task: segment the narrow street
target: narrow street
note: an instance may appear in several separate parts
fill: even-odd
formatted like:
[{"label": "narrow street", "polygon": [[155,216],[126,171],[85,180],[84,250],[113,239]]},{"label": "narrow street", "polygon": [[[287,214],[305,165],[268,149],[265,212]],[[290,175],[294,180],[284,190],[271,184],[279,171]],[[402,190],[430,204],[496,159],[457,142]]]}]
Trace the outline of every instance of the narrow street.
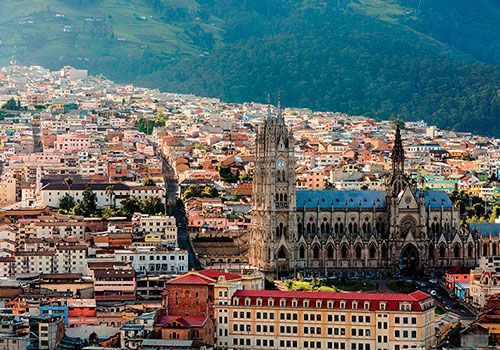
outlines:
[{"label": "narrow street", "polygon": [[177,199],[176,195],[178,186],[176,177],[174,172],[170,165],[159,151],[156,151],[156,155],[162,160],[162,165],[167,195],[167,203],[169,207],[171,216],[175,217],[178,229],[178,244],[179,248],[189,251],[189,269],[201,269],[195,255],[193,248],[189,241],[189,236],[187,230],[187,224],[185,214],[183,210],[177,206]]}]

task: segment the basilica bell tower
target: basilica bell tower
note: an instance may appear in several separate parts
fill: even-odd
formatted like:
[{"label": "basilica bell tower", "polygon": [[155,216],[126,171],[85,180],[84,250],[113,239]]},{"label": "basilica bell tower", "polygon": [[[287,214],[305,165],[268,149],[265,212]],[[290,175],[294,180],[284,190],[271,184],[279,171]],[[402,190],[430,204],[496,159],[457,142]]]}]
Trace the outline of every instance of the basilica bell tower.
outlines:
[{"label": "basilica bell tower", "polygon": [[272,116],[270,103],[268,103],[268,111],[263,125],[258,127],[255,143],[255,167],[253,179],[252,206],[252,222],[249,246],[249,264],[263,273],[270,274],[291,269],[296,258],[296,249],[295,244],[297,237],[295,161],[294,156],[294,141],[292,132],[287,127],[281,109],[279,92],[277,114]]}]

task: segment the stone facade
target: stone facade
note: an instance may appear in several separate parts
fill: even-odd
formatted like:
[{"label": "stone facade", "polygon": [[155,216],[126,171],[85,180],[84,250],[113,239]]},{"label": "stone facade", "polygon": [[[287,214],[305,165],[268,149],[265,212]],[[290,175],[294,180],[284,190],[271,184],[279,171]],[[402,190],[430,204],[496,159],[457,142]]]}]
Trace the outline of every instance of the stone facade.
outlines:
[{"label": "stone facade", "polygon": [[409,274],[460,265],[474,266],[480,253],[480,247],[475,235],[460,226],[460,213],[444,191],[417,191],[404,173],[404,151],[398,122],[392,155],[393,167],[387,178],[385,191],[297,191],[295,180],[294,143],[293,133],[287,128],[279,106],[277,116],[272,116],[270,110],[264,124],[259,128],[256,138],[256,167],[254,172],[253,193],[252,224],[249,245],[249,264],[264,273],[289,273],[303,270],[320,273],[339,273],[343,272],[366,273],[398,273]]}]

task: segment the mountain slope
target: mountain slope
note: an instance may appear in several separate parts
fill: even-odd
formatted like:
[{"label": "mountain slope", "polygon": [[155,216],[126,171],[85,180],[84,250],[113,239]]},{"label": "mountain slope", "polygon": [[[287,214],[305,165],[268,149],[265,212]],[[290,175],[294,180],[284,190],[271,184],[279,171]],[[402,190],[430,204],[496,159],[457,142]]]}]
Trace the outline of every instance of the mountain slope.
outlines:
[{"label": "mountain slope", "polygon": [[[218,97],[228,101],[264,101],[267,93],[281,87],[285,105],[366,115],[384,118],[399,114],[404,118],[423,119],[443,127],[500,136],[500,68],[494,65],[500,56],[500,46],[487,44],[499,40],[493,23],[500,18],[497,0],[476,0],[473,12],[470,6],[442,0],[136,0],[129,1],[109,0],[5,0],[0,3],[0,63],[5,64],[13,53],[19,62],[41,64],[54,69],[66,64],[89,68],[92,73],[101,72],[120,82],[130,81],[167,90]],[[477,22],[476,26],[460,26],[469,16]]]}]

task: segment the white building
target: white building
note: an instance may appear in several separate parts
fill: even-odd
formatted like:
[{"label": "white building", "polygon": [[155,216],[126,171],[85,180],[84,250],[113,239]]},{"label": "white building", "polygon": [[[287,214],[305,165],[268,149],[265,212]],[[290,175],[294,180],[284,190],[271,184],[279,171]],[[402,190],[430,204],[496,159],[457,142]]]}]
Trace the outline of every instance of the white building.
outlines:
[{"label": "white building", "polygon": [[166,250],[157,250],[151,247],[136,247],[135,250],[119,250],[115,251],[115,261],[122,262],[130,262],[136,272],[146,272],[150,274],[178,274],[188,272],[188,251],[177,248]]}]

